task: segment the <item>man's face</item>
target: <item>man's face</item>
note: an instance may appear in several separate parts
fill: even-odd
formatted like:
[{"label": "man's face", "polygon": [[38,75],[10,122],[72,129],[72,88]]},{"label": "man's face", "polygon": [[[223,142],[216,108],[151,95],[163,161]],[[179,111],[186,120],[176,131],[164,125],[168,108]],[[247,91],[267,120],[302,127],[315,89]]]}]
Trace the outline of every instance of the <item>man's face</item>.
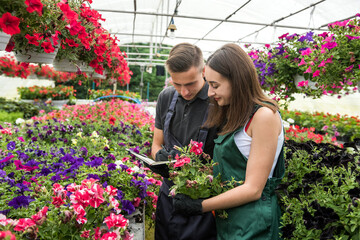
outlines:
[{"label": "man's face", "polygon": [[170,73],[172,80],[172,82],[175,88],[180,95],[186,100],[192,100],[198,93],[202,88],[203,87],[205,82],[203,78],[203,75],[204,71],[200,71],[198,67],[191,67],[188,71],[184,72],[182,72]]}]

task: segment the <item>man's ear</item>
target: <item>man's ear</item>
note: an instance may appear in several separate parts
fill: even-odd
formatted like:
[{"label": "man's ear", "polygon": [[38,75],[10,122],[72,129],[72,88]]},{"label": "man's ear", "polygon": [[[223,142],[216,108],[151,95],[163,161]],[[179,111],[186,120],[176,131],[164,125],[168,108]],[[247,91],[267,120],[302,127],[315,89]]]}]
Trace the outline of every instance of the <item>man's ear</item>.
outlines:
[{"label": "man's ear", "polygon": [[205,65],[202,70],[202,77],[205,78]]}]

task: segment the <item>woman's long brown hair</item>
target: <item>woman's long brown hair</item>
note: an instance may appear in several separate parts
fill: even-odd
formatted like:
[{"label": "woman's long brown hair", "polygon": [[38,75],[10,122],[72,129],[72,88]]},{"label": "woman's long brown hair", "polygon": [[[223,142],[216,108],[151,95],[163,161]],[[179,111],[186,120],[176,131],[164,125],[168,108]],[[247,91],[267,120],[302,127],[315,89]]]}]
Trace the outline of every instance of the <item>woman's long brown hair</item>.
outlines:
[{"label": "woman's long brown hair", "polygon": [[249,119],[256,104],[268,107],[275,112],[279,109],[277,103],[266,96],[262,90],[260,85],[255,67],[251,59],[245,51],[239,46],[235,44],[227,44],[214,52],[208,59],[206,65],[226,78],[230,81],[232,91],[231,92],[230,104],[226,106],[219,106],[215,100],[210,98],[210,106],[208,118],[204,125],[207,127],[221,127],[219,135],[223,135],[232,132],[245,125],[245,124]]}]

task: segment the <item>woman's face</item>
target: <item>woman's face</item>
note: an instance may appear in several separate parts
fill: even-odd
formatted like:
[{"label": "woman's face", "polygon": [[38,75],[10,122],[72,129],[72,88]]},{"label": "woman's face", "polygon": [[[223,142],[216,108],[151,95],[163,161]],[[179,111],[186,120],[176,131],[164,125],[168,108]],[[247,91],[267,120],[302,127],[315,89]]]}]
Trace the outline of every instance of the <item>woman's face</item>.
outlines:
[{"label": "woman's face", "polygon": [[205,77],[209,85],[208,95],[209,97],[213,97],[215,101],[217,101],[218,105],[221,106],[225,106],[230,104],[231,92],[231,88],[230,81],[214,70],[211,67],[207,66],[205,68]]}]

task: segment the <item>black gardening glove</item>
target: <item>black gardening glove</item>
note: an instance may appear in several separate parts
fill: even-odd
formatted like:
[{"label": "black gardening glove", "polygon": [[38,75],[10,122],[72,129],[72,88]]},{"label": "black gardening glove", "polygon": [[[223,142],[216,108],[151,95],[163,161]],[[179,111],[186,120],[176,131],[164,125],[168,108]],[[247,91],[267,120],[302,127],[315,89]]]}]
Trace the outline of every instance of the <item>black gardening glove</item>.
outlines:
[{"label": "black gardening glove", "polygon": [[202,214],[202,201],[205,199],[193,199],[186,195],[182,194],[176,194],[173,200],[173,205],[175,209],[175,213],[179,213],[184,215],[187,216],[191,216],[198,215]]},{"label": "black gardening glove", "polygon": [[143,162],[145,166],[151,170],[151,171],[160,175],[165,178],[169,178],[169,169],[167,165],[168,164],[154,165],[150,165],[145,162]]},{"label": "black gardening glove", "polygon": [[[155,173],[159,174],[163,177],[165,178],[169,178],[169,169],[167,164],[155,165],[148,165],[148,164],[144,162],[144,165],[149,168],[149,169]],[[176,155],[177,154],[175,150],[167,151],[165,149],[160,149],[157,153],[156,152],[155,161],[168,161],[170,156],[170,159],[174,159]]]},{"label": "black gardening glove", "polygon": [[164,149],[160,149],[156,154],[155,159],[155,161],[168,161],[170,157],[170,159],[175,159],[175,157],[177,153],[175,150],[172,150],[168,151]]}]

